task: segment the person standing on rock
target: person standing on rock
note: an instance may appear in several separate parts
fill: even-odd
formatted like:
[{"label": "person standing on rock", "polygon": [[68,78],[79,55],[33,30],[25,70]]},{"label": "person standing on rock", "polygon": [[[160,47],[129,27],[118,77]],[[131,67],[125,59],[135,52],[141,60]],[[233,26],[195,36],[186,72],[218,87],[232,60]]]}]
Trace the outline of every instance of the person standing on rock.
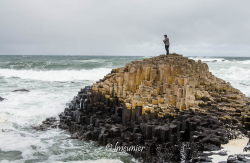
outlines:
[{"label": "person standing on rock", "polygon": [[169,52],[169,47],[170,43],[169,45],[169,39],[167,35],[164,35],[164,39],[165,38],[163,41],[165,45],[166,53],[168,56]]}]

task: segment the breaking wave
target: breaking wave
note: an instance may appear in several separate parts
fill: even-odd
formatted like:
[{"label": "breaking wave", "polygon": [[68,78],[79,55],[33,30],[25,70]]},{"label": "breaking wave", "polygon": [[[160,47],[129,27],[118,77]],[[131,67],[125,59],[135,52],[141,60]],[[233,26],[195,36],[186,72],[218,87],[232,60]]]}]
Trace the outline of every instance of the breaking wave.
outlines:
[{"label": "breaking wave", "polygon": [[223,58],[219,58],[215,57],[217,58],[207,57],[190,57],[188,58],[193,59],[197,61],[200,60],[204,62],[224,62],[229,60]]},{"label": "breaking wave", "polygon": [[189,57],[189,58],[197,61],[200,60],[203,62],[226,62],[231,63],[246,64],[250,64],[250,58],[247,59],[243,57],[224,57],[226,58],[218,57]]},{"label": "breaking wave", "polygon": [[86,80],[95,81],[100,79],[110,72],[111,70],[111,68],[95,68],[97,69],[84,70],[86,69],[78,70],[50,70],[46,71],[36,70],[24,70],[4,69],[0,69],[0,76],[7,78],[13,78],[28,79],[32,80],[51,81],[67,81],[82,80]]}]

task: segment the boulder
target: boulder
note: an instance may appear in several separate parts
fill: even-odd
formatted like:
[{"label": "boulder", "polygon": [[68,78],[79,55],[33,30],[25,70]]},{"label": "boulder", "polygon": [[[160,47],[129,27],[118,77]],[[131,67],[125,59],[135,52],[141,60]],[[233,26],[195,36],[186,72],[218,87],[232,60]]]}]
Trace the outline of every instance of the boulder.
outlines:
[{"label": "boulder", "polygon": [[[227,161],[227,163],[246,163],[250,162],[249,155],[241,154],[237,154],[239,155],[229,155]],[[246,158],[247,155],[248,158]]]},{"label": "boulder", "polygon": [[[59,121],[55,118],[57,117],[48,117],[50,118],[45,118],[47,119],[43,121],[41,125],[35,126],[33,126],[33,129],[38,130],[44,131],[52,128],[57,128],[59,124]],[[67,128],[66,125],[63,125],[63,126]]]},{"label": "boulder", "polygon": [[0,101],[6,100],[4,99],[6,98],[2,98],[0,95]]}]

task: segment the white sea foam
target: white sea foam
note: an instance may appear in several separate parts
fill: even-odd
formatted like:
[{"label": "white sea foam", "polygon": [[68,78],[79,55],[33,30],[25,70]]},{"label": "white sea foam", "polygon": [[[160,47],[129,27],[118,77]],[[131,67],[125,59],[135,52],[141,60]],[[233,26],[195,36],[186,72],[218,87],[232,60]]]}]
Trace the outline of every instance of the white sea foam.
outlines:
[{"label": "white sea foam", "polygon": [[[228,156],[228,155],[241,154],[249,154],[249,152],[244,152],[243,150],[244,148],[247,144],[249,139],[247,137],[243,137],[241,138],[229,140],[230,141],[226,144],[222,145],[222,150],[218,151],[214,151],[214,153],[217,153],[211,156],[211,159],[212,157],[214,163],[218,163],[218,162],[227,160]],[[222,156],[217,154],[218,153],[221,151],[224,151],[228,154],[224,156]]]},{"label": "white sea foam", "polygon": [[143,56],[143,58],[150,58],[154,56],[152,56]]},{"label": "white sea foam", "polygon": [[[78,162],[90,163],[101,162],[105,163],[107,162],[120,163],[118,159],[122,154],[111,153],[100,147],[96,147],[90,143],[77,141],[78,140],[67,139],[65,138],[69,137],[68,133],[59,129],[53,129],[41,132],[32,130],[31,126],[40,124],[46,118],[52,116],[56,116],[65,109],[65,103],[69,102],[80,88],[85,86],[84,85],[77,87],[71,87],[76,83],[73,83],[64,87],[56,87],[57,84],[53,85],[35,80],[30,83],[35,89],[33,89],[29,92],[17,92],[5,91],[4,97],[8,99],[0,102],[0,149],[5,152],[20,151],[23,158],[22,160],[14,160],[14,162],[24,162],[25,160],[34,159],[43,160],[37,162],[51,162],[69,160],[84,160]],[[27,82],[24,80],[20,80],[17,86],[26,86]],[[104,158],[114,158],[112,159],[100,159],[95,161],[91,161],[102,157],[107,156]],[[11,78],[9,85],[16,83]],[[6,162],[10,162],[7,159]],[[0,90],[3,89],[1,86]]]},{"label": "white sea foam", "polygon": [[250,65],[250,60],[246,60],[242,61],[237,61],[242,64]]},{"label": "white sea foam", "polygon": [[95,81],[101,79],[105,75],[111,71],[111,69],[109,68],[96,68],[98,69],[94,69],[86,70],[85,69],[79,70],[49,70],[45,71],[31,70],[24,70],[4,69],[0,69],[0,76],[7,77],[5,78],[15,77],[23,79],[39,80],[46,81],[65,81],[84,80],[88,80]]},{"label": "white sea foam", "polygon": [[194,60],[196,61],[201,60],[203,62],[209,62],[207,63],[212,62],[220,62],[218,63],[223,62],[234,64],[241,64],[250,65],[250,60],[241,60],[231,59],[225,58],[209,57],[189,57],[189,58]]},{"label": "white sea foam", "polygon": [[197,61],[200,60],[204,62],[226,62],[229,61],[223,58],[221,58],[213,57],[215,58],[209,57],[190,57],[188,58],[193,59]]},{"label": "white sea foam", "polygon": [[102,63],[106,61],[103,59],[87,59],[85,60],[72,60],[76,62],[87,63]]},{"label": "white sea foam", "polygon": [[232,64],[228,66],[218,66],[210,65],[212,73],[218,77],[223,79],[226,81],[231,83],[233,87],[237,88],[249,97],[250,97],[250,67],[242,65],[237,64]]},{"label": "white sea foam", "polygon": [[[70,161],[67,163],[123,163],[123,162],[119,160],[109,159],[99,159],[97,160],[92,160],[78,161]],[[63,162],[55,161],[57,162],[53,162],[56,163],[65,163]]]},{"label": "white sea foam", "polygon": [[[244,80],[249,80],[250,78],[250,69],[236,66],[232,66],[228,68],[221,68],[221,70],[219,70],[221,73],[221,77],[222,76],[227,79],[229,80],[227,81],[234,80],[239,80],[237,81]],[[223,70],[224,73],[222,73]]]}]

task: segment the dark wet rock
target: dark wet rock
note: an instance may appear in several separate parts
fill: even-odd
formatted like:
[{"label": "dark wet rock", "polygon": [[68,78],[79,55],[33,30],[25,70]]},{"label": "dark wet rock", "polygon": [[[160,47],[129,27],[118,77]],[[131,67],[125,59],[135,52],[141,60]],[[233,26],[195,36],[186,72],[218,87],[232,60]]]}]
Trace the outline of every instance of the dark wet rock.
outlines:
[{"label": "dark wet rock", "polygon": [[227,152],[225,151],[222,151],[218,152],[218,155],[222,156],[226,156],[227,154]]},{"label": "dark wet rock", "polygon": [[243,154],[239,154],[237,155],[229,155],[227,161],[227,163],[249,163],[250,161],[250,159],[246,158],[246,156],[250,157],[247,155]]},{"label": "dark wet rock", "polygon": [[46,120],[42,122],[42,124],[37,126],[33,126],[33,129],[38,130],[43,131],[47,130],[51,128],[57,128],[59,124],[59,120],[58,120],[54,117],[49,117],[51,118],[46,118]]},{"label": "dark wet rock", "polygon": [[72,134],[70,138],[71,139],[79,139],[80,138],[80,134],[77,132],[73,134]]},{"label": "dark wet rock", "polygon": [[4,99],[6,98],[2,98],[0,95],[0,101],[6,100]]},{"label": "dark wet rock", "polygon": [[216,146],[220,147],[221,143],[221,142],[218,136],[217,138],[216,136],[211,134],[212,135],[207,136],[201,140],[201,143],[208,144],[212,144]]},{"label": "dark wet rock", "polygon": [[220,147],[213,144],[203,144],[203,148],[204,146],[203,150],[206,151],[217,151],[221,149]]},{"label": "dark wet rock", "polygon": [[[150,113],[146,116],[142,115],[140,111],[134,113],[130,110],[122,111],[125,107],[124,103],[115,99],[111,100],[106,98],[102,95],[92,91],[89,87],[80,90],[78,94],[67,106],[64,112],[59,115],[60,119],[60,123],[59,128],[68,129],[72,134],[71,138],[75,139],[90,140],[96,141],[101,145],[105,145],[109,143],[116,144],[116,142],[120,142],[124,145],[132,145],[134,144],[144,146],[146,149],[139,153],[135,152],[128,152],[137,158],[141,159],[145,162],[172,162],[179,162],[181,157],[181,151],[185,151],[185,159],[183,160],[190,161],[211,162],[207,155],[202,154],[202,151],[215,151],[221,149],[221,144],[226,144],[231,137],[236,137],[240,134],[236,132],[231,132],[230,126],[227,126],[214,115],[187,110],[180,111],[174,116],[170,116],[158,117]],[[183,147],[183,143],[190,144],[187,146]],[[219,153],[220,155],[224,155],[224,153]]]},{"label": "dark wet rock", "polygon": [[246,152],[250,151],[250,138],[247,144],[245,148],[244,146],[244,151]]},{"label": "dark wet rock", "polygon": [[[215,117],[210,115],[189,110],[180,111],[175,117],[169,116],[148,118],[152,116],[149,113],[149,117],[143,116],[139,113],[137,113],[137,117],[126,122],[122,121],[123,113],[127,116],[127,112],[121,112],[121,109],[124,108],[124,104],[120,101],[107,99],[100,94],[92,92],[90,88],[86,87],[79,92],[68,105],[64,112],[59,115],[60,119],[60,123],[59,128],[68,129],[72,134],[71,138],[75,139],[90,140],[96,141],[101,145],[105,145],[109,143],[114,144],[119,141],[124,145],[130,145],[137,144],[145,147],[145,150],[140,153],[132,152],[128,152],[139,158],[143,158],[144,162],[151,162],[155,160],[170,161],[179,161],[181,156],[181,151],[185,150],[185,160],[199,160],[205,162],[211,162],[207,155],[202,155],[202,151],[210,151],[221,150],[220,145],[228,142],[230,133],[220,120]],[[165,156],[167,152],[169,156]],[[182,146],[184,142],[186,145]]]},{"label": "dark wet rock", "polygon": [[15,90],[11,91],[13,92],[31,92],[29,90],[25,89],[17,89]]}]

